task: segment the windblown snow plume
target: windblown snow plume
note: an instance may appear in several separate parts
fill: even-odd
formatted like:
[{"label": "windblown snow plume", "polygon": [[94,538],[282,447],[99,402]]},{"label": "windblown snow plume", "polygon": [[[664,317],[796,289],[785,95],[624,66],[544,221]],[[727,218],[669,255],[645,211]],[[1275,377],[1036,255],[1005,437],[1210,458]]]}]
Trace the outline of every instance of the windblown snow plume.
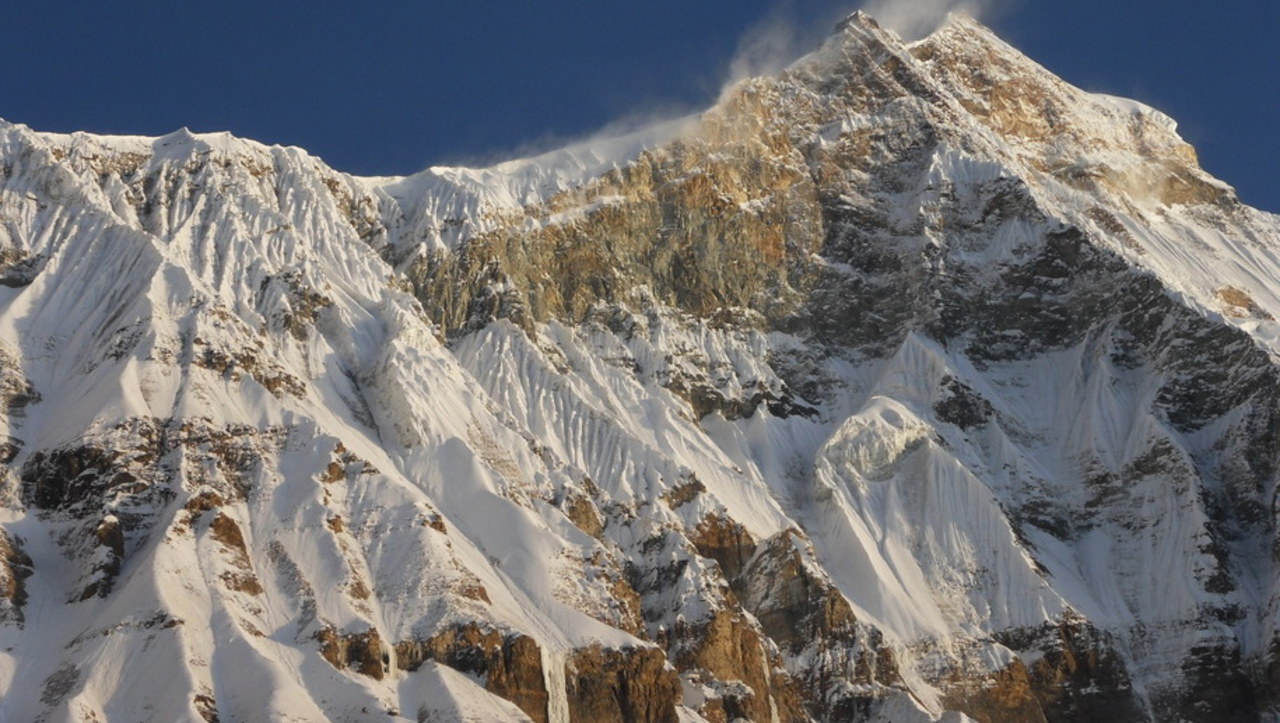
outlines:
[{"label": "windblown snow plume", "polygon": [[925,37],[938,29],[953,15],[966,15],[973,18],[979,18],[995,4],[997,0],[870,0],[861,8],[885,27],[891,29],[906,40],[911,41]]}]

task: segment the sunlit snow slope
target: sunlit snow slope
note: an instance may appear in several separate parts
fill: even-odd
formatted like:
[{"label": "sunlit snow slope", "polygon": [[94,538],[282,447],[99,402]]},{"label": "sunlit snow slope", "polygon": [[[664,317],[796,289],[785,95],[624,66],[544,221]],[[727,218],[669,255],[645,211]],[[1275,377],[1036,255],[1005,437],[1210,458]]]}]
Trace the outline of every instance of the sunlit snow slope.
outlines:
[{"label": "sunlit snow slope", "polygon": [[1280,588],[1276,485],[1280,448],[1280,218],[1240,205],[1230,187],[1204,174],[1171,120],[1151,107],[1070,87],[965,17],[910,45],[855,13],[821,47],[777,75],[738,82],[706,113],[617,139],[481,169],[433,168],[405,179],[344,176],[303,151],[181,131],[157,139],[46,134],[0,121],[0,720],[886,721],[1255,720],[1280,714]]}]

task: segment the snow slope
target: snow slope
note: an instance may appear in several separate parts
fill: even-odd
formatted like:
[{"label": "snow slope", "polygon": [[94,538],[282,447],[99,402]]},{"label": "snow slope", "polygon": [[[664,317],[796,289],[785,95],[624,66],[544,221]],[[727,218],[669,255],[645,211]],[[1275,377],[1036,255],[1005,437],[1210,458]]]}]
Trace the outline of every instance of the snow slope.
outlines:
[{"label": "snow slope", "polygon": [[857,13],[820,48],[775,76],[744,80],[701,116],[484,169],[432,168],[406,179],[353,178],[299,150],[183,130],[157,139],[48,134],[0,121],[0,532],[0,720],[898,720],[1255,719],[1276,714],[1280,642],[1275,562],[1280,218],[1240,205],[1229,187],[1203,173],[1170,119],[1141,104],[1073,89],[965,17],[909,45]]}]

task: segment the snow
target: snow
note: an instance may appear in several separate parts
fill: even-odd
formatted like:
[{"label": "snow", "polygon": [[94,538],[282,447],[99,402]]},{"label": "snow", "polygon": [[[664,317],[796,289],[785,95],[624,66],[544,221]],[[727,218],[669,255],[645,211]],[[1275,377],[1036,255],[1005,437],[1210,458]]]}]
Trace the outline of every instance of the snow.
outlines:
[{"label": "snow", "polygon": [[[1110,341],[1094,337],[1013,360],[980,362],[913,329],[884,357],[829,351],[807,336],[715,325],[659,303],[643,287],[609,312],[628,316],[630,333],[568,319],[521,328],[502,320],[444,343],[417,301],[391,281],[420,255],[457,253],[470,236],[515,224],[572,225],[619,200],[609,195],[550,215],[525,211],[692,131],[697,119],[685,119],[484,168],[433,167],[409,178],[352,178],[299,150],[183,130],[158,138],[46,134],[0,121],[0,249],[44,259],[30,284],[0,288],[0,373],[29,382],[41,398],[5,415],[1,432],[22,442],[9,470],[69,444],[127,451],[151,443],[154,458],[131,469],[165,497],[115,490],[74,515],[5,505],[0,522],[34,560],[24,627],[0,622],[0,719],[147,718],[156,710],[196,718],[194,694],[216,699],[221,718],[494,720],[526,718],[474,679],[433,661],[412,672],[393,659],[383,680],[338,670],[320,657],[317,633],[378,631],[386,649],[470,622],[539,643],[553,722],[569,717],[564,664],[575,647],[648,645],[626,630],[609,580],[672,566],[679,573],[640,602],[647,634],[705,621],[728,602],[718,564],[698,555],[686,536],[712,514],[740,523],[756,542],[796,529],[794,544],[894,651],[911,694],[889,695],[875,714],[884,720],[951,720],[923,670],[967,644],[969,672],[995,672],[1015,659],[992,635],[1081,615],[1113,637],[1141,689],[1175,668],[1195,644],[1240,637],[1251,654],[1275,621],[1275,579],[1263,545],[1230,540],[1235,591],[1214,594],[1204,584],[1217,568],[1205,495],[1219,494],[1241,408],[1193,434],[1177,429],[1158,409],[1166,371],[1120,364]],[[891,201],[890,223],[905,247],[937,251],[938,276],[971,268],[974,288],[993,288],[1032,241],[1074,225],[1206,320],[1235,327],[1274,357],[1280,354],[1280,218],[1233,204],[1227,187],[1190,166],[1175,168],[1220,197],[1205,203],[1165,203],[1169,165],[1187,151],[1168,117],[1137,102],[1082,92],[1045,79],[1079,138],[1005,138],[968,111],[962,82],[907,52],[928,44],[960,52],[975,36],[1027,78],[1048,74],[969,22],[955,23],[893,54],[943,101],[903,100],[868,113],[845,112],[794,132],[819,147],[859,133],[890,133],[923,113],[946,131],[907,184],[878,199],[858,195],[867,174],[849,173],[849,207]],[[704,384],[731,399],[788,392],[790,380],[808,374],[816,415],[695,416],[670,381]],[[948,378],[990,405],[990,418],[966,429],[937,411]],[[78,600],[89,582],[106,582],[114,552],[91,535],[101,523],[133,525],[111,595]],[[987,221],[984,193],[1019,182],[1039,212]],[[1237,627],[1186,628],[1208,605],[1249,610]],[[606,529],[596,538],[569,518],[566,501],[589,496]],[[961,220],[981,229],[972,239],[943,225],[940,208],[955,199],[973,203]],[[835,42],[787,70],[792,83],[838,59]],[[687,679],[681,720],[692,720],[707,688]],[[243,551],[212,528],[220,513],[242,533]],[[224,499],[217,511],[187,507],[204,493]],[[822,260],[831,273],[857,278],[852,264]],[[702,490],[679,505],[670,496],[696,481]],[[1010,349],[1030,343],[1010,329]],[[807,362],[801,374],[778,361]],[[1028,302],[1053,288],[1026,289]]]},{"label": "snow", "polygon": [[1135,100],[1101,93],[1092,93],[1093,98],[1100,104],[1107,106],[1119,113],[1149,119],[1157,123],[1170,133],[1175,133],[1177,129],[1177,124],[1175,120],[1148,105]]},{"label": "snow", "polygon": [[411,253],[419,247],[438,250],[453,249],[472,235],[492,229],[512,214],[519,214],[524,207],[538,204],[561,192],[575,188],[600,175],[629,163],[645,150],[669,143],[685,133],[697,120],[693,117],[683,117],[649,124],[614,136],[608,132],[535,156],[512,160],[481,168],[434,166],[409,177],[369,178],[357,181],[368,191],[388,196],[393,204],[388,207],[397,220],[397,245]]},{"label": "snow", "polygon": [[417,672],[410,675],[401,685],[400,709],[405,720],[427,720],[445,723],[485,723],[496,720],[513,721],[529,721],[529,717],[512,704],[487,691],[470,678],[444,665],[429,661]]}]

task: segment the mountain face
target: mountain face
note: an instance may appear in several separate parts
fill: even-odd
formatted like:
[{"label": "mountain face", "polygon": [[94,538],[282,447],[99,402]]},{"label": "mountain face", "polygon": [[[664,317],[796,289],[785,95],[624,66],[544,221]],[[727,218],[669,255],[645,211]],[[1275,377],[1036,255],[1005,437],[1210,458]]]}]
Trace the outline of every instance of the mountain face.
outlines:
[{"label": "mountain face", "polygon": [[46,134],[0,121],[0,720],[868,721],[1260,720],[1280,712],[1280,501],[1280,218],[1240,205],[1231,188],[1205,174],[1169,118],[1138,103],[1073,89],[965,17],[910,45],[856,13],[821,47],[775,76],[741,81],[700,117],[487,169],[433,168],[410,178],[355,178],[299,150],[182,131],[157,139]]}]

